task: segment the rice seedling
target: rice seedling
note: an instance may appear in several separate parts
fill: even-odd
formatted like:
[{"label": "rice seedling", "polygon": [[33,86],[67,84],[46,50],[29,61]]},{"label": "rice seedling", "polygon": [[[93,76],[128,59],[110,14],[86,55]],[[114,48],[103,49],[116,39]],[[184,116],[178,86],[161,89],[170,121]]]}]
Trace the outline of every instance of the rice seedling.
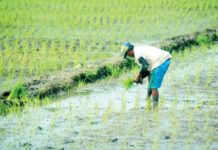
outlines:
[{"label": "rice seedling", "polygon": [[7,100],[18,99],[23,99],[27,98],[27,93],[25,88],[21,83],[17,83],[11,92],[7,99]]},{"label": "rice seedling", "polygon": [[209,37],[205,35],[199,35],[196,40],[199,45],[209,45],[213,42],[212,38]]},{"label": "rice seedling", "polygon": [[122,95],[121,102],[121,111],[122,113],[126,112],[126,99],[124,95]]},{"label": "rice seedling", "polygon": [[180,131],[180,125],[178,120],[177,115],[176,113],[172,113],[176,111],[176,109],[173,105],[173,108],[172,106],[169,112],[169,120],[172,127],[170,131],[171,132],[170,139],[171,139],[170,144],[171,149],[172,149],[175,143],[176,137],[177,139],[178,131]]},{"label": "rice seedling", "polygon": [[129,78],[125,80],[124,79],[123,84],[126,90],[127,88],[127,90],[131,89],[134,83],[135,82],[131,79]]},{"label": "rice seedling", "polygon": [[149,112],[152,108],[152,104],[151,100],[146,100],[145,103],[145,112]]},{"label": "rice seedling", "polygon": [[137,95],[134,102],[134,108],[137,109],[138,109],[140,105],[139,104],[140,100],[140,96],[138,95]]},{"label": "rice seedling", "polygon": [[109,103],[106,110],[105,111],[102,116],[102,122],[105,124],[110,116],[112,112],[112,107],[111,103]]}]

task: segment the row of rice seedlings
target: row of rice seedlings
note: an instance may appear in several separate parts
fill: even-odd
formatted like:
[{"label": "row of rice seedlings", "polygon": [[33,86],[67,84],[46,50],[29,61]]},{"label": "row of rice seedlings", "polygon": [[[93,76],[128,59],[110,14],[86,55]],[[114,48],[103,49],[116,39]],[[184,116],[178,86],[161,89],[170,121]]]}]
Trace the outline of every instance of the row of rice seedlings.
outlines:
[{"label": "row of rice seedlings", "polygon": [[[189,132],[188,130],[190,137],[186,140],[186,144],[187,148],[191,148],[190,147],[193,142],[195,142],[195,138],[197,138],[194,136],[200,136],[198,135],[202,133],[193,134],[197,125],[193,115],[197,112],[199,113],[199,111],[205,111],[200,109],[199,108],[198,106],[194,106],[189,102],[185,104],[188,104],[186,105],[185,106],[186,112],[188,112],[188,122]],[[199,70],[201,71],[203,68],[201,66],[197,65],[195,66],[193,71],[195,71],[196,72],[195,75],[198,76],[198,71],[197,72],[195,70]],[[194,92],[192,92],[188,90],[187,90],[186,94],[188,97],[194,94],[192,93]],[[208,54],[207,52],[200,51],[198,52],[203,52],[203,53]],[[198,82],[195,82],[195,84],[198,84]],[[202,49],[202,48],[203,47],[199,48]],[[207,76],[206,77],[207,79]]]},{"label": "row of rice seedlings", "polygon": [[[67,67],[73,67],[68,63],[73,62],[73,66],[82,62],[85,64],[87,60],[89,58],[87,54],[80,52],[82,51],[77,51],[72,53],[72,58],[69,57],[70,54],[65,50],[64,49],[54,50],[51,49],[47,50],[45,48],[38,51],[32,51],[24,50],[23,49],[24,53],[20,51],[11,51],[9,50],[2,52],[1,56],[2,58],[4,54],[5,55],[7,56],[4,61],[1,61],[2,65],[5,68],[1,69],[2,72],[0,73],[6,76],[10,76],[12,79],[16,76],[20,76],[21,78],[26,76],[35,75],[42,75],[51,72],[56,72],[56,71],[65,69]],[[100,57],[96,55],[95,55],[90,55],[93,56],[89,59],[96,59]],[[101,55],[101,56],[100,60],[106,57],[106,55]],[[73,54],[77,54],[74,57]],[[18,59],[16,59],[12,57],[16,57]]]},{"label": "row of rice seedlings", "polygon": [[209,86],[211,84],[216,70],[215,71],[216,67],[216,53],[215,55],[216,51],[209,50],[211,51],[208,53],[212,53],[210,54],[211,56],[211,58],[208,63],[211,65],[207,66],[204,67],[208,67],[208,71],[206,73],[206,79],[205,86]]},{"label": "row of rice seedlings", "polygon": [[[172,119],[169,119],[173,122],[171,123],[173,126],[173,132],[171,136],[172,138],[171,137],[170,147],[173,148],[176,137],[177,139],[177,133],[178,135],[177,131],[179,130],[179,126],[180,126],[179,122],[177,122],[177,117],[174,115],[172,115],[176,113],[173,113],[177,111],[177,107],[178,99],[179,98],[178,95],[174,94],[177,92],[172,92],[172,95],[175,95],[175,99],[173,101],[172,106],[171,104],[170,115],[171,113],[170,118]],[[185,58],[182,59],[185,59],[187,62],[187,59],[191,59],[187,56],[189,55],[186,55],[186,51],[181,55]],[[179,55],[173,56],[175,57],[173,58],[178,60],[176,61],[180,61],[178,59],[179,59],[181,59],[177,57],[181,54],[177,54]],[[187,89],[186,96],[192,95],[191,94],[189,90],[188,91]],[[193,116],[193,114],[191,111],[189,115],[190,117]],[[185,82],[186,82],[190,79],[186,78],[185,77]],[[185,111],[186,110],[188,106],[184,106]],[[181,66],[185,63],[181,63],[183,64],[178,64]],[[189,144],[192,141],[188,141]],[[191,50],[190,53],[192,53]],[[193,125],[191,124],[192,126],[193,128]],[[191,123],[192,123],[193,122],[189,122]],[[175,87],[174,88],[175,90]]]},{"label": "row of rice seedlings", "polygon": [[[78,29],[85,29],[87,33],[87,27],[91,30],[95,29],[95,31],[106,27],[109,33],[112,25],[113,27],[116,34],[116,31],[122,32],[126,32],[126,28],[138,29],[137,32],[146,32],[143,36],[149,33],[148,31],[154,27],[160,27],[160,24],[166,24],[166,26],[173,24],[179,20],[179,25],[186,23],[190,25],[190,21],[195,20],[193,17],[194,12],[199,18],[199,13],[203,8],[198,6],[203,4],[204,10],[207,9],[209,14],[213,10],[216,5],[212,1],[202,2],[200,3],[196,1],[191,5],[187,8],[186,2],[179,4],[172,1],[159,5],[155,2],[144,3],[143,1],[136,3],[126,2],[125,7],[121,2],[119,7],[114,10],[114,6],[110,3],[104,2],[93,2],[93,9],[87,9],[89,8],[86,4],[82,2],[78,4],[67,1],[66,3],[58,4],[52,3],[48,6],[49,5],[42,5],[41,10],[46,8],[51,16],[55,15],[57,19],[47,19],[41,17],[42,13],[39,8],[34,7],[34,4],[30,2],[23,2],[29,5],[33,5],[33,9],[29,9],[27,14],[25,8],[23,11],[19,12],[20,11],[14,4],[9,2],[9,4],[6,3],[2,5],[2,9],[7,12],[7,8],[12,7],[15,11],[10,13],[9,18],[3,14],[2,18],[7,22],[13,18],[15,22],[19,25],[28,24],[28,22],[19,17],[16,17],[17,13],[16,12],[23,14],[23,17],[30,19],[32,24],[30,29],[35,26],[41,26],[42,29],[49,24],[52,28],[56,28],[56,26],[64,26],[66,31],[60,31],[62,35],[66,33],[66,38],[70,34],[66,32],[72,30],[76,35]],[[168,13],[161,9],[165,5],[170,8]],[[140,9],[142,10],[142,14],[146,14],[146,18],[144,16],[134,12]],[[51,9],[59,5],[63,7],[61,13],[59,9]],[[105,27],[100,24],[107,24],[112,23],[113,24]],[[129,10],[130,5],[134,5],[135,7]],[[158,13],[151,13],[157,10],[161,11]],[[151,20],[152,25],[145,20]],[[83,16],[78,15],[82,10]],[[44,19],[40,23],[35,21]],[[28,32],[24,32],[23,34],[29,35]],[[18,2],[18,6],[23,3]],[[148,23],[149,28],[145,28]],[[118,34],[119,36],[123,36],[123,34]],[[184,9],[188,11],[184,13]],[[183,21],[187,19],[185,18],[190,18],[186,21]],[[159,36],[162,34],[158,34],[155,36]],[[125,13],[130,10],[130,13]],[[198,11],[191,11],[195,9]],[[40,31],[39,34],[44,33]],[[103,32],[99,34],[106,34]],[[172,21],[167,20],[170,18]],[[177,19],[181,17],[181,20]],[[158,29],[157,33],[160,33]],[[110,33],[108,37],[111,37]],[[112,35],[111,39],[114,39]],[[162,2],[157,2],[160,4]],[[178,9],[183,11],[178,11]],[[174,29],[176,29],[174,24]],[[134,22],[134,25],[131,24]],[[173,6],[172,8],[169,6]],[[204,11],[204,13],[208,13]],[[158,18],[162,18],[161,20]],[[29,30],[27,27],[27,31]],[[17,32],[19,33],[19,29]],[[48,32],[44,32],[45,34]],[[110,19],[103,19],[108,18]],[[115,5],[118,6],[118,4]]]},{"label": "row of rice seedlings", "polygon": [[207,133],[205,136],[204,134],[204,138],[206,139],[206,141],[203,146],[203,148],[209,149],[210,145],[209,132],[208,134],[209,125],[209,111],[205,111],[203,114],[203,118],[202,116],[203,120],[203,127],[202,132]]},{"label": "row of rice seedlings", "polygon": [[171,139],[170,144],[171,145],[169,145],[172,150],[173,148],[174,147],[176,143],[175,142],[177,138],[178,134],[178,131],[180,131],[180,123],[179,123],[176,111],[179,109],[177,108],[178,102],[178,96],[174,96],[177,98],[175,100],[174,98],[173,104],[172,102],[171,108],[169,112],[170,114],[169,119],[172,126],[171,130],[171,134],[170,139]]},{"label": "row of rice seedlings", "polygon": [[[99,19],[96,19],[94,23],[95,25],[96,23],[95,22]],[[116,12],[112,13],[117,15],[117,13]],[[96,14],[95,10],[94,13]],[[82,24],[82,22],[79,23]],[[90,15],[90,10],[89,13]],[[121,14],[123,13],[118,13]],[[156,8],[155,10],[157,10]],[[112,14],[111,16],[113,16]],[[81,20],[80,18],[79,20]],[[158,5],[158,7],[159,7],[159,6]],[[98,7],[97,6],[97,8],[98,8]],[[183,10],[183,9],[182,8],[182,10]],[[103,9],[103,11],[104,11],[104,10]],[[97,12],[98,14],[98,11]],[[183,11],[183,13],[184,13],[184,12]],[[192,12],[192,14],[193,14],[193,13]],[[198,15],[199,15],[199,14],[198,13]],[[136,14],[136,16],[137,16],[137,15]],[[85,19],[84,18],[84,20],[85,20]]]},{"label": "row of rice seedlings", "polygon": [[153,111],[149,113],[152,113],[151,119],[152,119],[153,128],[154,132],[152,135],[152,149],[160,149],[158,148],[162,145],[160,145],[161,135],[161,131],[160,126],[161,128],[161,122],[160,117],[161,119],[160,112],[158,109],[159,108],[153,108]]}]

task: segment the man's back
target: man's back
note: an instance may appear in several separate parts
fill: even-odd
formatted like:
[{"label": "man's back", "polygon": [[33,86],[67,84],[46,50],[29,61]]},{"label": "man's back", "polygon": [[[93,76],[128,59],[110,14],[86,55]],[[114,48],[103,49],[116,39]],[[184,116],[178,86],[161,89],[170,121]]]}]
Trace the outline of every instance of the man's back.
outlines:
[{"label": "man's back", "polygon": [[150,71],[154,69],[159,66],[168,59],[172,57],[171,56],[169,52],[162,50],[158,48],[151,46],[147,46],[148,45],[144,46],[135,46],[134,48],[135,62],[140,65],[141,65],[138,60],[139,60],[140,57],[142,57],[148,62],[149,66],[148,70]]}]

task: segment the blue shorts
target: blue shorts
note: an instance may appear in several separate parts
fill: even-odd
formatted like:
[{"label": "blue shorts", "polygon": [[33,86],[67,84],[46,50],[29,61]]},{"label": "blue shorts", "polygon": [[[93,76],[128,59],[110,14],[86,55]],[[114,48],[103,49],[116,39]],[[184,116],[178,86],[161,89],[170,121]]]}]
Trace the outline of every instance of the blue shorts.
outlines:
[{"label": "blue shorts", "polygon": [[168,69],[168,68],[170,64],[170,59],[167,60],[159,66],[153,70],[152,70],[150,75],[149,75],[150,77],[149,88],[154,89],[160,88],[165,74]]}]

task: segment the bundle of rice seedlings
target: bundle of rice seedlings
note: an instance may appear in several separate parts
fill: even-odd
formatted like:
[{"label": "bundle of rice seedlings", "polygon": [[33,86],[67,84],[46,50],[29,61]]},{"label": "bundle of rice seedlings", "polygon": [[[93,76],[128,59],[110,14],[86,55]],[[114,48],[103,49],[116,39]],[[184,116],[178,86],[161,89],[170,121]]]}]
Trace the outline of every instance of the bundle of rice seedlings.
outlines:
[{"label": "bundle of rice seedlings", "polygon": [[131,79],[129,78],[125,80],[124,79],[123,83],[126,90],[129,90],[131,87],[132,89],[132,87],[134,83],[135,82]]}]

